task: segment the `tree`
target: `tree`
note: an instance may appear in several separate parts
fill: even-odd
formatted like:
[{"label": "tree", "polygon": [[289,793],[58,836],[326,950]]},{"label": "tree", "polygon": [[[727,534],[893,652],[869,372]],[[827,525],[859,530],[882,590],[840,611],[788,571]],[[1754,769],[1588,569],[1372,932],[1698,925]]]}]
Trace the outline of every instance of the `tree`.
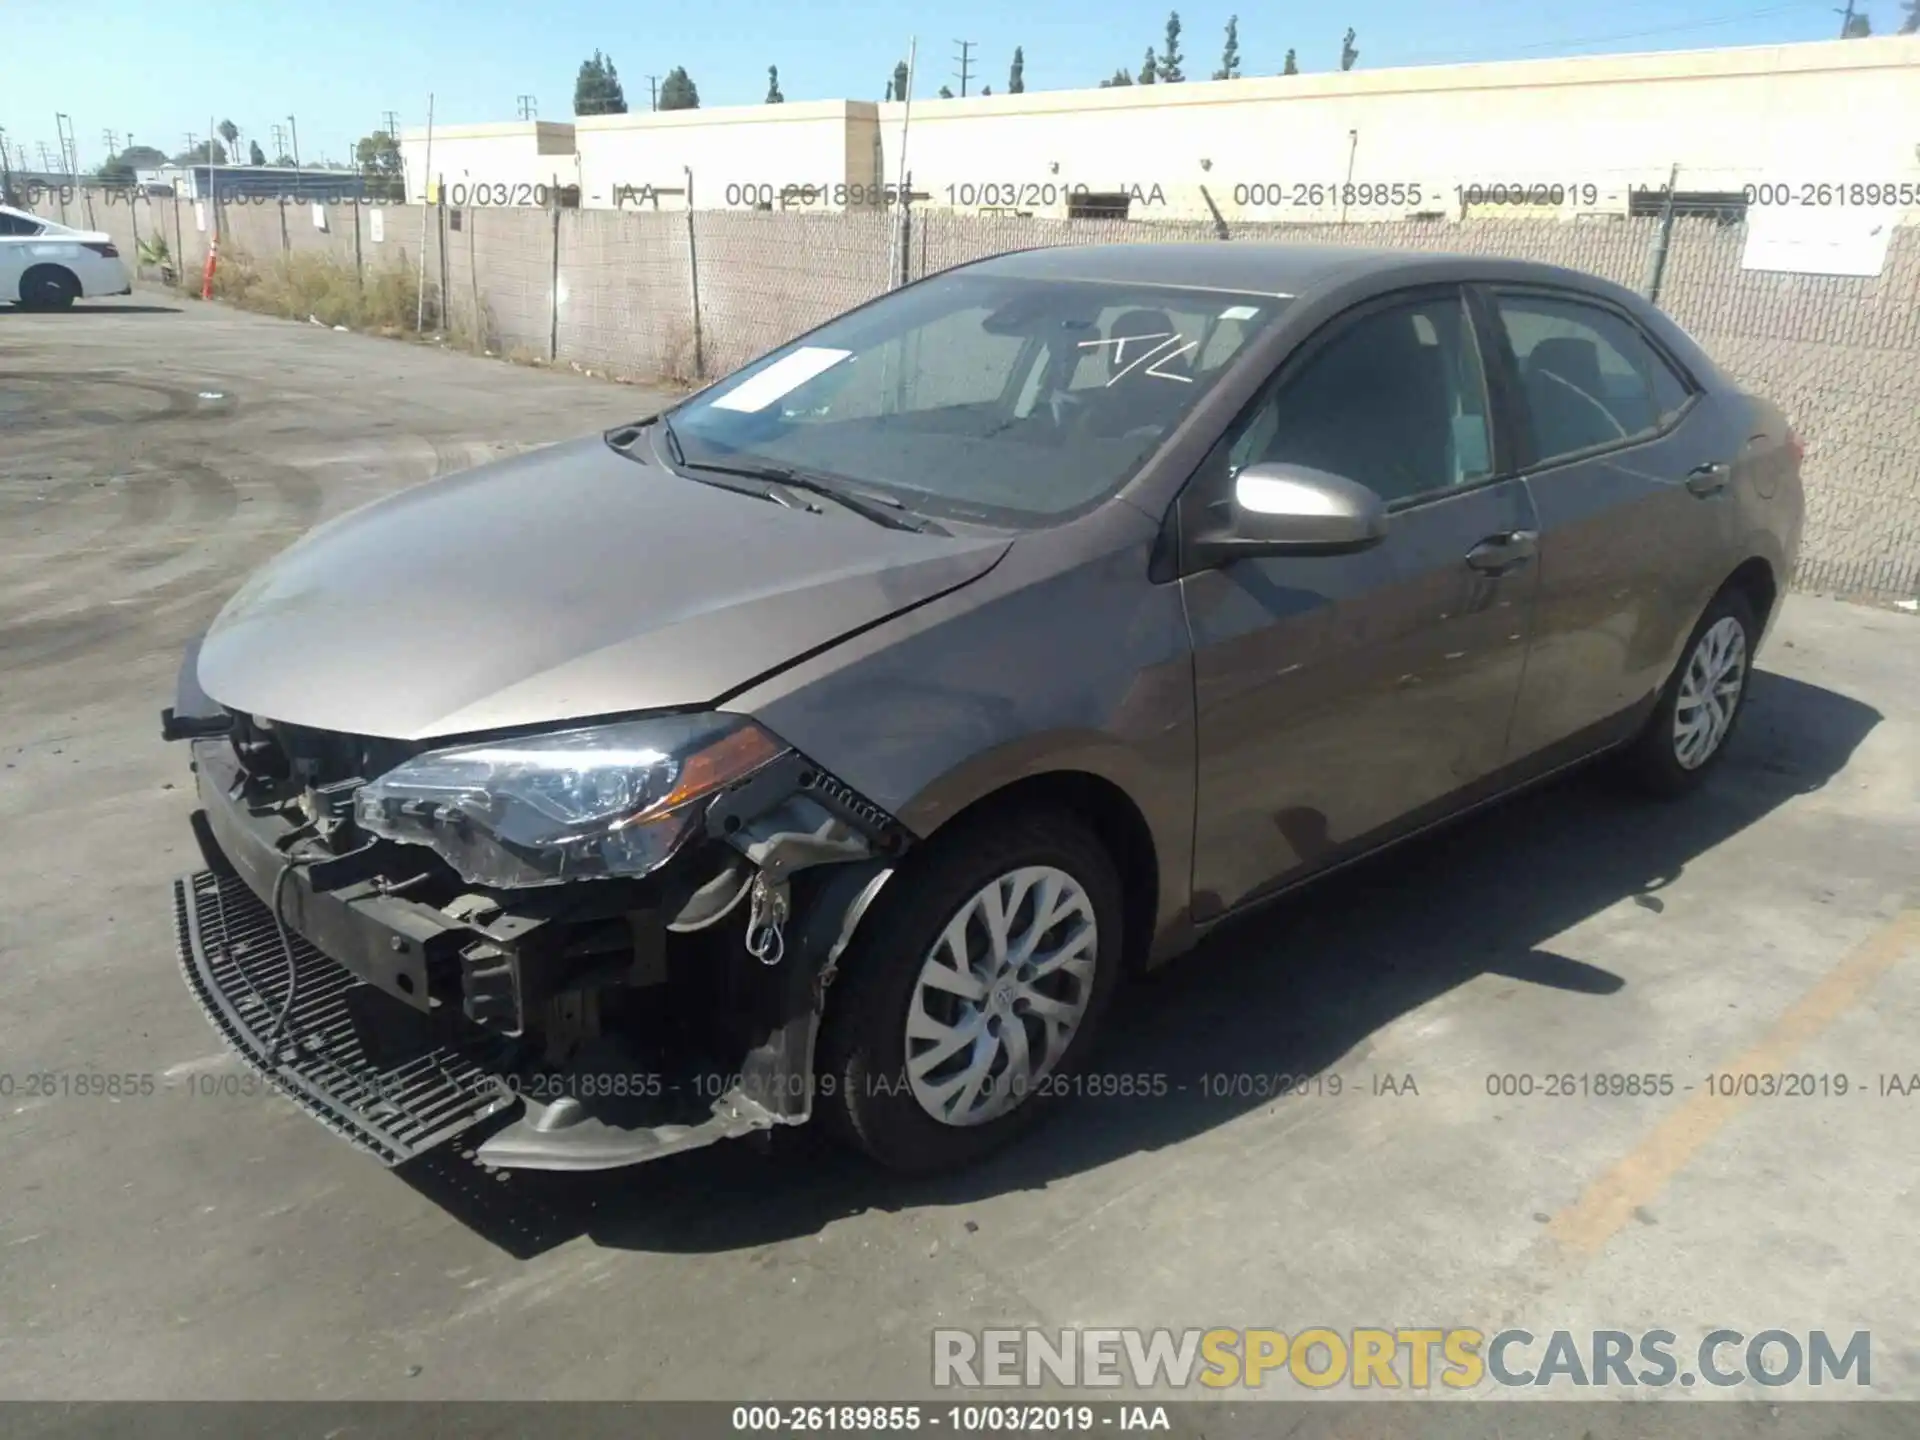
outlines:
[{"label": "tree", "polygon": [[1016,46],[1011,65],[1008,87],[1008,93],[1013,94],[1024,93],[1024,59],[1022,47]]},{"label": "tree", "polygon": [[216,128],[218,133],[230,151],[237,153],[237,141],[240,133],[237,126],[229,119],[223,119]]},{"label": "tree", "polygon": [[1298,74],[1296,50],[1289,48],[1286,54],[1282,74],[1290,76]]},{"label": "tree", "polygon": [[191,148],[173,156],[173,163],[179,165],[203,165],[209,163],[209,143],[212,150],[212,163],[216,165],[224,165],[230,162],[225,146],[216,141],[201,141]]},{"label": "tree", "polygon": [[1132,76],[1123,68],[1117,68],[1112,77],[1099,82],[1099,88],[1107,88],[1130,87],[1135,83]]},{"label": "tree", "polygon": [[1138,77],[1138,84],[1149,85],[1157,82],[1157,62],[1155,53],[1150,46],[1146,52],[1143,65]]},{"label": "tree", "polygon": [[1354,44],[1356,33],[1350,26],[1343,37],[1340,67],[1342,72],[1350,71],[1359,57],[1359,53]]},{"label": "tree", "polygon": [[1871,34],[1871,25],[1869,17],[1861,12],[1847,15],[1841,38],[1868,38]]},{"label": "tree", "polygon": [[614,63],[609,57],[596,50],[590,59],[582,62],[576,80],[574,103],[576,115],[625,114],[628,109]]},{"label": "tree", "polygon": [[1221,67],[1212,74],[1211,78],[1215,80],[1224,80],[1241,78],[1239,66],[1239,50],[1237,34],[1237,16],[1231,16],[1227,24]]},{"label": "tree", "polygon": [[400,202],[405,200],[401,151],[397,139],[387,132],[378,131],[361,138],[353,148],[356,167],[363,178],[367,198]]},{"label": "tree", "polygon": [[1898,34],[1911,34],[1920,33],[1920,0],[1905,0],[1907,13],[1899,28]]},{"label": "tree", "polygon": [[909,72],[906,61],[902,60],[895,65],[892,81],[892,99],[903,101],[908,98]]},{"label": "tree", "polygon": [[256,167],[265,167],[267,163],[265,153],[256,140],[249,143],[249,165]]},{"label": "tree", "polygon": [[980,93],[983,97],[992,95],[992,91],[990,86],[985,86]]},{"label": "tree", "polygon": [[1184,57],[1179,50],[1179,39],[1181,27],[1178,11],[1170,12],[1166,27],[1165,46],[1158,63],[1158,79],[1165,83],[1179,83],[1184,81],[1184,75],[1180,67]]},{"label": "tree", "polygon": [[768,66],[769,84],[765,103],[772,104],[784,103],[784,96],[780,88],[777,70],[777,66]]},{"label": "tree", "polygon": [[97,171],[99,177],[111,184],[133,184],[136,169],[152,169],[167,163],[167,156],[152,146],[130,146],[102,162]]},{"label": "tree", "polygon": [[663,79],[660,86],[658,107],[661,111],[699,109],[700,103],[697,88],[683,67],[675,66]]},{"label": "tree", "polygon": [[955,98],[952,93],[951,88],[943,84],[938,93],[939,98],[946,99],[951,99]]}]

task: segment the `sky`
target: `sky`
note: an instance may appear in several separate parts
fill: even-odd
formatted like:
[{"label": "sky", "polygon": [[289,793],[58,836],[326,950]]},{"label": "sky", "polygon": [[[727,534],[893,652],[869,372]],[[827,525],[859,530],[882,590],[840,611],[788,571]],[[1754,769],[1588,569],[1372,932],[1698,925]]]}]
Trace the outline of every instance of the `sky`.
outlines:
[{"label": "sky", "polygon": [[[763,102],[769,65],[777,65],[785,99],[881,99],[895,64],[917,35],[916,98],[959,87],[959,40],[972,41],[973,82],[1004,93],[1014,47],[1023,47],[1027,90],[1090,87],[1122,65],[1137,73],[1148,46],[1163,48],[1167,0],[833,0],[804,7],[789,0],[713,0],[662,6],[587,0],[339,0],[323,5],[222,5],[184,10],[129,0],[7,0],[0,74],[0,137],[37,167],[40,144],[57,156],[56,112],[69,115],[83,170],[106,156],[106,131],[175,153],[213,121],[229,119],[272,155],[272,127],[294,121],[303,161],[347,161],[354,141],[395,117],[402,129],[425,124],[431,93],[436,124],[513,120],[525,95],[540,118],[567,119],[578,65],[597,48],[614,59],[631,110],[648,106],[648,78],[684,65],[706,107]],[[1238,32],[1243,75],[1278,74],[1290,46],[1303,72],[1337,70],[1343,32],[1355,28],[1360,69],[1833,39],[1841,22],[1832,0],[1625,0],[1561,10],[1532,0],[1338,0],[1243,12]],[[1183,0],[1181,46],[1188,80],[1206,79],[1219,64],[1225,25],[1237,0]],[[1876,35],[1895,32],[1903,15],[1900,0],[1860,0]]]}]

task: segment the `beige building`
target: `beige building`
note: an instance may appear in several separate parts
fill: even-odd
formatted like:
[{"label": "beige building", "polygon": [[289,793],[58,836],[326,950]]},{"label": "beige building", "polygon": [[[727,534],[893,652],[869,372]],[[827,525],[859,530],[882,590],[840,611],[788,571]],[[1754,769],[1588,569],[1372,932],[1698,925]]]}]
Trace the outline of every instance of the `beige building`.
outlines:
[{"label": "beige building", "polygon": [[[518,189],[557,177],[587,206],[685,207],[714,208],[854,209],[885,200],[905,169],[921,204],[965,210],[1231,221],[1361,219],[1520,212],[1566,217],[1627,213],[1637,191],[1656,191],[1676,175],[1678,191],[1814,207],[1893,204],[1920,209],[1920,35],[1776,46],[1277,77],[892,103],[833,101],[448,128],[434,132],[432,170],[454,203],[529,203]],[[412,195],[427,188],[424,130],[402,136]]]}]

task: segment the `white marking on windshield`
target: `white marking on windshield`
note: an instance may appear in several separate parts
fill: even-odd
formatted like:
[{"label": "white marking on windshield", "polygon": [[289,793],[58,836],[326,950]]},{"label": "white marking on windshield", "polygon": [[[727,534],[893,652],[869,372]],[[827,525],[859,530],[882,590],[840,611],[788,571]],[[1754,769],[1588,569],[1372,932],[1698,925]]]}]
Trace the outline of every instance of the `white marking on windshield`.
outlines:
[{"label": "white marking on windshield", "polygon": [[1154,362],[1143,373],[1158,378],[1192,384],[1192,378],[1161,371],[1161,366],[1198,347],[1198,341],[1185,342],[1178,332],[1155,332],[1147,335],[1115,337],[1103,340],[1079,342],[1079,349],[1091,349],[1110,345],[1114,347],[1113,363],[1119,364],[1125,360],[1127,345],[1134,342],[1153,341],[1157,342],[1115,373],[1102,388],[1110,388],[1126,375],[1150,361]]},{"label": "white marking on windshield", "polygon": [[850,357],[852,351],[819,347],[802,347],[769,366],[711,403],[713,408],[752,413],[763,410],[813,378]]}]

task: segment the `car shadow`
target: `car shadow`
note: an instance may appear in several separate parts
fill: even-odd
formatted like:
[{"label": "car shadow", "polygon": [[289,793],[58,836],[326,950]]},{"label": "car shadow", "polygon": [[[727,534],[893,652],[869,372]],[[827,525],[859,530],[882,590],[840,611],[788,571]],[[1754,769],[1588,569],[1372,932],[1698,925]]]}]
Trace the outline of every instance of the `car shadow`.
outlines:
[{"label": "car shadow", "polygon": [[16,304],[5,307],[17,314],[55,314],[65,316],[88,316],[146,314],[182,314],[182,307],[165,305],[93,303],[82,301],[62,310],[52,311],[42,310],[38,311]]},{"label": "car shadow", "polygon": [[1270,1094],[1223,1094],[1200,1083],[1202,1075],[1314,1075],[1364,1054],[1370,1036],[1402,1015],[1483,974],[1588,994],[1604,1005],[1630,979],[1553,953],[1546,941],[1622,899],[1653,909],[1690,861],[1762,820],[1786,801],[1825,786],[1882,717],[1871,707],[1807,683],[1758,671],[1741,731],[1721,768],[1698,793],[1674,805],[1643,801],[1612,786],[1603,770],[1582,770],[1368,861],[1212,935],[1193,954],[1122,992],[1108,1023],[1094,1071],[1105,1076],[1166,1076],[1166,1093],[1152,1098],[1075,1099],[1051,1125],[972,1171],[929,1179],[900,1178],[836,1148],[805,1127],[758,1142],[734,1142],[628,1170],[587,1176],[517,1172],[501,1180],[442,1150],[395,1173],[500,1248],[524,1259],[583,1234],[608,1247],[696,1253],[741,1249],[806,1234],[864,1210],[954,1205],[1010,1190],[1032,1189],[1134,1152],[1166,1148],[1274,1101]]}]

